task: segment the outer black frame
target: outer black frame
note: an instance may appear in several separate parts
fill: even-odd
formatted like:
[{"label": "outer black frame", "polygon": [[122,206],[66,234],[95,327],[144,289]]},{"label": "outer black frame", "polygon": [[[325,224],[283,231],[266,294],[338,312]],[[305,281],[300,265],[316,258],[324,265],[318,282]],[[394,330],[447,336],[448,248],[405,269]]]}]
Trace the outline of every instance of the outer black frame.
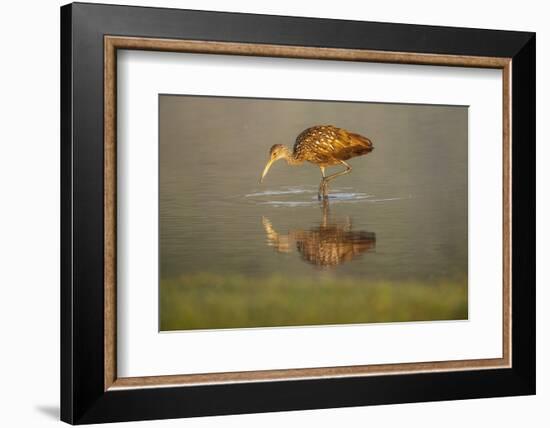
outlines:
[{"label": "outer black frame", "polygon": [[[352,406],[535,394],[535,46],[535,33],[258,15],[76,3],[61,7],[61,420],[76,424]],[[104,391],[103,203],[103,35],[112,35],[379,50],[422,53],[502,57],[512,58],[512,324],[512,368],[501,369],[306,380]]]}]

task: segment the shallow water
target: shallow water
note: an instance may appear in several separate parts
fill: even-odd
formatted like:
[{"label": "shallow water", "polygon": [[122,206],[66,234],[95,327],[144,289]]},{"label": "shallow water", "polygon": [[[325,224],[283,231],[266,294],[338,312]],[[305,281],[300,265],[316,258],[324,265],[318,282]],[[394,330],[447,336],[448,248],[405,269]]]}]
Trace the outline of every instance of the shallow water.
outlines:
[{"label": "shallow water", "polygon": [[[162,96],[160,108],[160,263],[161,297],[163,281],[205,273],[224,276],[238,275],[259,280],[275,276],[289,279],[348,279],[366,283],[370,281],[433,283],[444,281],[465,281],[467,274],[467,109],[463,107],[349,103],[328,103],[175,96]],[[275,164],[261,186],[258,181],[272,143],[285,143],[292,147],[295,136],[303,129],[318,123],[329,123],[366,135],[374,141],[373,153],[349,161],[353,168],[352,172],[331,182],[329,199],[324,203],[316,198],[321,173],[316,166],[308,164],[292,167],[281,161]],[[330,168],[328,173],[336,172],[339,168]]]}]

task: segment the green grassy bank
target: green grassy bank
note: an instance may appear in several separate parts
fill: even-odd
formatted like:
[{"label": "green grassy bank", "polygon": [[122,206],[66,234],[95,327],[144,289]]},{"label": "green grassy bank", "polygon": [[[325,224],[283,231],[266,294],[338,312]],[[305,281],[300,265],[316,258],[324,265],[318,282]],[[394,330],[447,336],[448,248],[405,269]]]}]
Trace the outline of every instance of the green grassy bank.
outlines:
[{"label": "green grassy bank", "polygon": [[262,327],[354,323],[394,322],[430,320],[454,320],[467,318],[467,279],[444,282],[425,283],[392,281],[368,281],[350,278],[329,278],[317,281],[312,278],[296,278],[289,281],[286,277],[276,275],[263,278],[249,278],[237,275],[218,275],[201,273],[168,280],[161,280],[160,301],[160,329],[168,330]]}]

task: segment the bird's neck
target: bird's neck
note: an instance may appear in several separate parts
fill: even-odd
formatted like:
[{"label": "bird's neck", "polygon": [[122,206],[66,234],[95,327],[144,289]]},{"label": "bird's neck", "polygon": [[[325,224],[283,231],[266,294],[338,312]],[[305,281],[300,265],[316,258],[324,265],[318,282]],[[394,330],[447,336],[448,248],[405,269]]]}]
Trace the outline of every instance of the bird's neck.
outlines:
[{"label": "bird's neck", "polygon": [[285,159],[288,165],[299,165],[303,163],[303,160],[300,160],[296,158],[293,152],[292,152],[287,148],[285,152]]}]

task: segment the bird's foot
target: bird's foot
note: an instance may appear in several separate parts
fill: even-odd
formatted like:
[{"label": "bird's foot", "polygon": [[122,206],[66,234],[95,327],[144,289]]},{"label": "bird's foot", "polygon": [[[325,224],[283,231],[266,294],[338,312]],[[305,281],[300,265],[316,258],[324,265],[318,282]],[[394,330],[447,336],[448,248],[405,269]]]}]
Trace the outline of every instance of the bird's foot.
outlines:
[{"label": "bird's foot", "polygon": [[328,200],[328,183],[324,182],[323,182],[320,187],[318,195],[318,200]]}]

